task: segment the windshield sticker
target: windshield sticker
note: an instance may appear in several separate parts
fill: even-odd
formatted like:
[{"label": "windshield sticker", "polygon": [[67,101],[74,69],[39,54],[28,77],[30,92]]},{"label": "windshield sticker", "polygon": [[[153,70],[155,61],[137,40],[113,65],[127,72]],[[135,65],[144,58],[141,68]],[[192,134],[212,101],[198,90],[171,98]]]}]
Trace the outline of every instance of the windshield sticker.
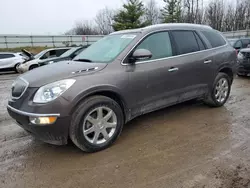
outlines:
[{"label": "windshield sticker", "polygon": [[133,39],[137,36],[135,35],[124,35],[120,38]]}]

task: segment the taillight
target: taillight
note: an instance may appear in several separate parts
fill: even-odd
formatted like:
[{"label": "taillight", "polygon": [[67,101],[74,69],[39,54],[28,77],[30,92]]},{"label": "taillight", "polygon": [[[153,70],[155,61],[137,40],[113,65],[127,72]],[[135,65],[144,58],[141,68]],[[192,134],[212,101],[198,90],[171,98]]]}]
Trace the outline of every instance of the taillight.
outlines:
[{"label": "taillight", "polygon": [[238,54],[238,50],[235,50],[236,54],[237,57]]}]

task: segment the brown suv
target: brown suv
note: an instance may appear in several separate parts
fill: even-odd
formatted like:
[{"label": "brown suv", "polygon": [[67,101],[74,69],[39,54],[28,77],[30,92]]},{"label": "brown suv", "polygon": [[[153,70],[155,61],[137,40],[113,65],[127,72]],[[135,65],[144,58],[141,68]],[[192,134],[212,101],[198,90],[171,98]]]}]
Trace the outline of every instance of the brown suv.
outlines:
[{"label": "brown suv", "polygon": [[222,106],[228,99],[235,71],[236,59],[235,50],[231,47],[220,33],[207,26],[188,24],[162,24],[134,30],[129,30],[112,33],[97,42],[82,52],[71,61],[60,62],[60,66],[53,64],[33,70],[17,78],[12,87],[12,97],[7,106],[10,115],[16,120],[19,125],[36,137],[46,142],[54,144],[66,144],[69,137],[82,151],[93,152],[98,151],[108,147],[115,141],[121,132],[124,124],[137,116],[185,101],[197,98],[202,98],[206,104],[216,107]]}]

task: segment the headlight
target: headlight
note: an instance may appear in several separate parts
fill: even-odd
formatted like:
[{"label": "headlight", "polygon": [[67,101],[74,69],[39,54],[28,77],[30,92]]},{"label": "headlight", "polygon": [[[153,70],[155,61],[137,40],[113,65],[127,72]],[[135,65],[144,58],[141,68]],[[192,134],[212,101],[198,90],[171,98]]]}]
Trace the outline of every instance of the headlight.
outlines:
[{"label": "headlight", "polygon": [[47,63],[50,64],[54,63],[54,61],[50,61],[50,62]]},{"label": "headlight", "polygon": [[66,79],[64,80],[59,81],[52,83],[51,83],[47,85],[40,87],[36,93],[33,99],[33,102],[38,103],[46,103],[51,101],[57,98],[68,89],[75,83],[75,80],[73,79]]}]

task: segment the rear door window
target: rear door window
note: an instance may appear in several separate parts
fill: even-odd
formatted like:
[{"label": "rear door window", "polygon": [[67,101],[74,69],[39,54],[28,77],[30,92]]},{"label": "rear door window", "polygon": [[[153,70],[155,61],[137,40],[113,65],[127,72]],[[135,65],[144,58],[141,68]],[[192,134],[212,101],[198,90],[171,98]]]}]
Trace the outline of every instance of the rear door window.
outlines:
[{"label": "rear door window", "polygon": [[247,48],[250,42],[250,40],[248,39],[242,39],[242,46],[243,48]]},{"label": "rear door window", "polygon": [[70,49],[57,49],[59,50],[55,50],[55,54],[54,55],[58,57],[62,55],[62,54],[68,50]]},{"label": "rear door window", "polygon": [[206,48],[203,42],[200,37],[201,36],[197,36],[199,35],[195,32],[194,31],[195,37],[199,46],[200,50],[205,50]]},{"label": "rear door window", "polygon": [[0,59],[4,59],[11,58],[15,57],[15,55],[11,54],[0,54]]},{"label": "rear door window", "polygon": [[169,33],[167,32],[157,32],[159,33],[155,33],[149,36],[146,39],[145,38],[141,44],[139,44],[135,50],[140,49],[145,49],[149,50],[152,54],[152,58],[149,60],[152,60],[169,57],[173,55],[171,43]]},{"label": "rear door window", "polygon": [[[200,44],[201,45],[201,49],[200,49],[200,48],[194,33],[193,31],[172,31],[172,33],[174,40],[176,44],[177,50],[179,55],[184,54],[200,51],[202,48],[203,50],[204,49],[204,45]],[[200,42],[202,43],[201,40]]]},{"label": "rear door window", "polygon": [[201,31],[202,33],[207,39],[210,43],[213,48],[225,45],[226,43],[226,41],[224,39],[218,32],[212,30],[210,31]]}]

